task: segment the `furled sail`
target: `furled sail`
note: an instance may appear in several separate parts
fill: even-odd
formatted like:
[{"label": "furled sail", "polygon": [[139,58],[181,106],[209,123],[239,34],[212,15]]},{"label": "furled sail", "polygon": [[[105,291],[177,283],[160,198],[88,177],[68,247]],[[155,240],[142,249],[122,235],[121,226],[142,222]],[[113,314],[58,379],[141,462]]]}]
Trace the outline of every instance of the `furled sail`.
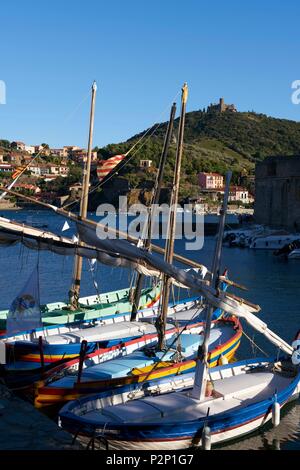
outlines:
[{"label": "furled sail", "polygon": [[138,270],[144,274],[150,276],[159,276],[160,272],[158,270],[152,269],[146,266],[140,265],[124,258],[120,257],[115,254],[111,255],[91,246],[83,246],[66,237],[56,235],[48,231],[44,231],[0,217],[0,246],[9,246],[20,242],[29,249],[42,250],[47,250],[59,255],[70,256],[78,255],[88,259],[95,259],[104,264],[116,267],[129,268],[133,268]]},{"label": "furled sail", "polygon": [[215,308],[219,308],[230,314],[243,316],[254,309],[245,304],[241,304],[238,300],[226,297],[226,294],[218,295],[217,291],[206,283],[199,274],[194,271],[187,271],[167,263],[161,258],[143,249],[137,247],[126,240],[120,239],[108,239],[102,240],[97,237],[95,230],[82,224],[78,224],[78,230],[81,239],[86,245],[82,246],[68,238],[59,236],[47,231],[44,231],[11,221],[0,217],[0,244],[8,246],[20,242],[30,249],[44,250],[48,250],[60,255],[68,255],[73,256],[76,254],[85,258],[94,259],[104,264],[118,267],[135,269],[143,274],[151,276],[157,276],[161,273],[165,273],[179,283],[198,292],[208,300]]}]

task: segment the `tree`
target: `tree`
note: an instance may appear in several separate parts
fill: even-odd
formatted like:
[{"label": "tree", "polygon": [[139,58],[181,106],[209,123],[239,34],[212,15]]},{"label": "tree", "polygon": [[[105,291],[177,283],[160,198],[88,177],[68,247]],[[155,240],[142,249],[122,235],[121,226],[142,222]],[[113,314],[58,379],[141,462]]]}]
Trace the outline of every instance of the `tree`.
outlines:
[{"label": "tree", "polygon": [[0,147],[4,147],[5,148],[10,149],[11,145],[9,141],[5,139],[0,139]]},{"label": "tree", "polygon": [[69,166],[69,173],[67,177],[63,179],[67,180],[68,184],[73,184],[77,182],[81,182],[83,172],[81,167],[77,166],[73,165],[75,166]]}]

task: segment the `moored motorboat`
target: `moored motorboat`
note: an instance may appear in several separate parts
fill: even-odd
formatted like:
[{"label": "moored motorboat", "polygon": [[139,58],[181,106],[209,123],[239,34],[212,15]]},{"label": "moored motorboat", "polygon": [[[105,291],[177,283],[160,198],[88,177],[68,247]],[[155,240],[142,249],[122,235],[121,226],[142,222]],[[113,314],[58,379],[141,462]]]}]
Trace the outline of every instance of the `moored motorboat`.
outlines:
[{"label": "moored motorboat", "polygon": [[299,234],[290,234],[285,231],[278,231],[266,236],[263,235],[252,238],[252,240],[249,246],[252,249],[274,250],[278,250],[286,245],[295,241],[299,239]]},{"label": "moored motorboat", "polygon": [[288,256],[289,259],[300,259],[300,249],[295,249],[291,251]]}]

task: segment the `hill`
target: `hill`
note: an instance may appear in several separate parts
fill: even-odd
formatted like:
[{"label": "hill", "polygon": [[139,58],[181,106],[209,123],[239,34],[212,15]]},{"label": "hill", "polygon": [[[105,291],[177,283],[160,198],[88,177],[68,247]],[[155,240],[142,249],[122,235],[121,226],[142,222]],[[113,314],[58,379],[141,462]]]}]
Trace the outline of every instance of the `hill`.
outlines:
[{"label": "hill", "polygon": [[[300,154],[300,123],[283,119],[277,119],[253,112],[221,113],[209,113],[202,111],[194,111],[186,114],[186,122],[184,140],[184,149],[182,167],[181,190],[181,197],[194,194],[198,191],[197,182],[197,174],[201,171],[215,171],[225,175],[227,169],[233,170],[233,181],[237,183],[240,175],[253,174],[255,163],[271,155],[287,155]],[[155,167],[158,165],[167,123],[162,123],[156,132],[134,156],[119,174],[129,180],[132,187],[137,188],[145,183],[153,181],[156,171],[137,171],[140,159],[151,159]],[[114,154],[126,152],[145,132],[134,136],[125,142],[109,145],[99,151],[99,156],[104,159]],[[174,135],[166,168],[165,177],[167,184],[172,181],[175,154],[176,150],[176,138],[179,119],[175,119],[174,128]]]}]

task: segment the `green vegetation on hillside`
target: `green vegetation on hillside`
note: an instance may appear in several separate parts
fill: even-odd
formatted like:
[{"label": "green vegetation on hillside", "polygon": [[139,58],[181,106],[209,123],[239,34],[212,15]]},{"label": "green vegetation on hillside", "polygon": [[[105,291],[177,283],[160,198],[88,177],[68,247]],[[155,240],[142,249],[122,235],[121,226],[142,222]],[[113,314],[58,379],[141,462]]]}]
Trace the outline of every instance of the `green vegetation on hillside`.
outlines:
[{"label": "green vegetation on hillside", "polygon": [[[233,182],[237,183],[240,175],[253,174],[255,163],[270,155],[291,155],[300,154],[300,123],[288,120],[272,118],[265,115],[252,112],[244,113],[208,113],[201,111],[187,112],[185,130],[182,169],[181,196],[185,196],[189,192],[191,196],[198,190],[197,183],[197,174],[201,171],[212,171],[224,174],[230,168],[233,172]],[[166,128],[166,123],[162,123],[156,132],[134,156],[124,168],[120,170],[120,175],[126,176],[133,187],[139,187],[145,180],[154,180],[154,173],[138,169],[139,159],[148,159],[153,161],[153,165],[157,168],[159,160]],[[99,151],[99,156],[105,159],[112,155],[126,152],[143,133],[141,133],[122,143],[109,145]],[[169,184],[172,180],[176,147],[176,139],[178,124],[178,118],[174,126],[174,138],[171,146],[165,174],[165,179]]]},{"label": "green vegetation on hillside", "polygon": [[[224,173],[229,169],[233,172],[233,184],[240,184],[240,176],[253,175],[255,164],[268,156],[277,155],[300,155],[300,123],[287,120],[274,118],[252,112],[239,113],[209,113],[202,111],[194,111],[186,114],[186,119],[180,189],[180,199],[199,196],[198,173],[202,171]],[[166,130],[168,123],[161,123],[153,136],[149,139],[150,133],[134,150],[128,157],[125,165],[120,169],[118,174],[129,182],[132,197],[136,199],[148,197],[156,175]],[[39,181],[39,185],[43,191],[56,193],[58,195],[68,194],[70,185],[82,179],[82,169],[78,163],[69,161],[70,172],[67,178],[60,177],[51,182]],[[179,119],[174,122],[174,131],[165,170],[164,185],[164,196],[167,200],[173,177],[176,148],[176,141]],[[117,144],[112,144],[100,149],[96,147],[99,159],[106,159],[113,155],[126,153],[145,132],[134,136],[125,142]],[[36,164],[51,163],[59,164],[62,158],[51,154],[38,157],[35,161]],[[95,199],[95,204],[110,193],[101,188],[92,195],[91,199]],[[152,160],[153,166],[147,169],[139,169],[139,163],[142,158]],[[5,155],[10,149],[10,142],[3,139],[0,143],[0,147]],[[94,168],[92,175],[93,183],[97,183],[97,176]],[[114,179],[106,184],[112,186]],[[42,144],[47,150],[48,144]],[[116,196],[119,191],[112,191]],[[247,184],[247,180],[243,180],[243,184]],[[2,174],[3,178],[10,175]],[[251,190],[251,181],[248,186]]]}]

